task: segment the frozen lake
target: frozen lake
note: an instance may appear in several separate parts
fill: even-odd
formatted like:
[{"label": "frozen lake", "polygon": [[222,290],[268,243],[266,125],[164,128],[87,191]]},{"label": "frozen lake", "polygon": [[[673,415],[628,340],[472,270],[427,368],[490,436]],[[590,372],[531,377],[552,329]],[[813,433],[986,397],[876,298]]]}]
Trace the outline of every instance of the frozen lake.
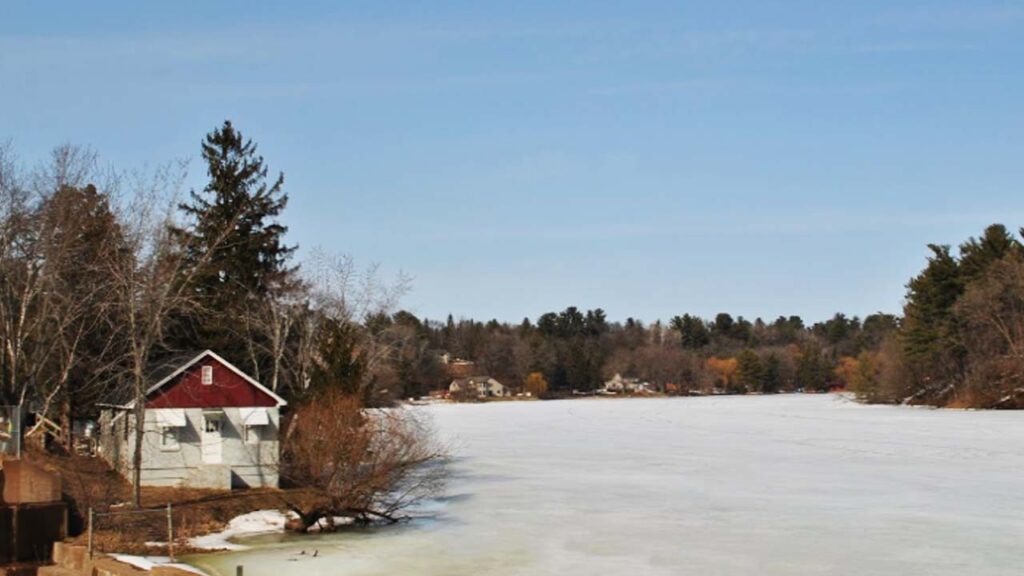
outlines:
[{"label": "frozen lake", "polygon": [[[435,504],[437,519],[378,531],[265,541],[252,551],[206,556],[198,564],[208,572],[229,576],[240,563],[248,576],[295,574],[371,576],[600,575],[759,575],[1020,575],[1024,569],[1024,413],[957,411],[861,406],[835,395],[591,400],[429,406],[439,432],[453,443],[458,458],[446,500]],[[297,553],[319,549],[317,559]]]}]

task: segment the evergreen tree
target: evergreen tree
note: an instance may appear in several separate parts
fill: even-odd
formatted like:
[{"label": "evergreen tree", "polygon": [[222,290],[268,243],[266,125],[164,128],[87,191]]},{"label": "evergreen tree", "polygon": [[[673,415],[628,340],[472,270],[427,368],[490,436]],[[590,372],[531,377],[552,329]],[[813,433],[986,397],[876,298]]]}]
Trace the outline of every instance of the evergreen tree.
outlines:
[{"label": "evergreen tree", "polygon": [[862,328],[857,340],[857,349],[858,353],[864,350],[875,350],[879,348],[883,339],[897,331],[901,321],[894,315],[880,312],[866,316],[862,324]]},{"label": "evergreen tree", "polygon": [[743,350],[737,357],[737,371],[736,380],[742,391],[750,391],[761,390],[764,373],[764,367],[757,353],[748,348]]},{"label": "evergreen tree", "polygon": [[293,271],[287,263],[295,248],[284,244],[283,237],[287,229],[277,221],[289,198],[283,191],[283,173],[268,181],[268,170],[254,143],[234,128],[229,120],[222,125],[207,135],[202,145],[202,156],[207,166],[209,182],[201,192],[192,191],[190,201],[180,205],[180,209],[195,222],[194,228],[176,230],[193,270],[201,262],[207,262],[196,274],[196,295],[201,299],[205,312],[204,317],[193,320],[194,336],[192,346],[215,348],[235,362],[246,347],[242,340],[253,335],[237,333],[237,320],[252,302],[267,297],[288,284]]},{"label": "evergreen tree", "polygon": [[646,343],[647,339],[647,334],[642,322],[631,317],[628,317],[622,331],[623,343],[629,350],[634,350]]},{"label": "evergreen tree", "polygon": [[582,312],[575,306],[570,306],[558,315],[558,326],[559,334],[564,338],[568,338],[578,336],[584,333],[586,326],[586,318]]},{"label": "evergreen tree", "polygon": [[672,328],[679,333],[682,347],[694,350],[700,349],[706,346],[710,343],[711,335],[704,321],[697,317],[685,314],[682,316],[676,316],[671,319],[670,324]]},{"label": "evergreen tree", "polygon": [[958,341],[956,320],[953,307],[964,290],[958,264],[951,254],[949,246],[928,245],[933,253],[925,269],[908,284],[903,326],[901,334],[904,350],[920,381],[942,380],[947,382],[962,370],[963,349]]},{"label": "evergreen tree", "polygon": [[775,353],[769,353],[763,362],[763,368],[761,386],[761,392],[768,394],[777,392],[782,388],[781,365],[781,361]]},{"label": "evergreen tree", "polygon": [[110,206],[109,196],[91,184],[81,187],[64,185],[44,200],[39,210],[39,242],[44,246],[41,253],[48,271],[47,289],[62,296],[49,305],[52,317],[47,323],[46,340],[60,342],[61,353],[48,355],[48,370],[40,378],[61,385],[57,400],[63,403],[63,416],[78,416],[93,408],[93,402],[106,391],[106,385],[114,375],[114,362],[122,351],[116,343],[115,328],[121,320],[114,314],[107,300],[107,290],[109,286],[109,262],[128,257],[128,249],[120,226]]},{"label": "evergreen tree", "polygon": [[778,343],[795,343],[798,339],[800,334],[804,328],[803,322],[801,318],[797,316],[790,316],[788,319],[783,316],[779,316],[771,325],[775,334],[775,338]]},{"label": "evergreen tree", "polygon": [[730,314],[722,312],[716,315],[713,326],[714,332],[718,335],[728,337],[732,336],[732,332],[734,325],[734,319]]},{"label": "evergreen tree", "polygon": [[538,318],[537,325],[538,330],[546,337],[553,337],[557,335],[559,331],[559,323],[558,314],[553,312],[549,312],[542,315]]},{"label": "evergreen tree", "polygon": [[835,345],[849,338],[853,332],[859,329],[859,320],[855,317],[849,320],[844,313],[836,313],[832,318],[822,323],[814,325],[814,332],[824,337],[830,345]]},{"label": "evergreen tree", "polygon": [[457,356],[458,352],[456,349],[456,329],[453,315],[449,313],[444,326],[441,331],[441,339],[444,350],[453,356]]},{"label": "evergreen tree", "polygon": [[730,330],[730,335],[741,342],[747,343],[751,337],[753,327],[752,323],[739,315]]},{"label": "evergreen tree", "polygon": [[829,367],[820,347],[811,341],[800,347],[797,365],[797,375],[798,385],[808,391],[823,391],[828,389]]},{"label": "evergreen tree", "polygon": [[1021,251],[1021,245],[1007,230],[1002,224],[993,224],[986,228],[980,239],[971,238],[966,242],[960,245],[960,255],[959,264],[960,274],[965,284],[981,277],[990,265],[1012,252],[1017,252]]},{"label": "evergreen tree", "polygon": [[316,349],[318,360],[311,369],[309,394],[314,396],[326,390],[338,390],[347,395],[361,395],[361,385],[364,366],[358,354],[358,327],[348,322],[323,316],[317,331]]},{"label": "evergreen tree", "polygon": [[598,336],[608,330],[608,325],[605,312],[599,308],[592,310],[588,310],[585,315],[584,326],[585,333],[589,336]]}]

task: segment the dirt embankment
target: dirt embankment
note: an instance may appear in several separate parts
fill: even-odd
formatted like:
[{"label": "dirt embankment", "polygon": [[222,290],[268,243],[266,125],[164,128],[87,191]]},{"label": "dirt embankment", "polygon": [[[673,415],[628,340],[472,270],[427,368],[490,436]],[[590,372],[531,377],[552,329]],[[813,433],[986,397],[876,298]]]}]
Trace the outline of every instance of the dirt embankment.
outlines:
[{"label": "dirt embankment", "polygon": [[288,503],[306,497],[302,491],[267,489],[223,491],[179,488],[144,487],[141,496],[142,510],[135,510],[130,505],[132,494],[131,485],[99,459],[76,455],[57,455],[31,451],[26,458],[62,475],[64,499],[69,503],[69,536],[72,541],[85,543],[88,509],[95,511],[93,544],[97,551],[133,554],[166,554],[168,537],[167,504],[171,503],[175,549],[178,554],[192,551],[187,542],[191,537],[222,531],[232,518],[255,510],[286,509]]}]

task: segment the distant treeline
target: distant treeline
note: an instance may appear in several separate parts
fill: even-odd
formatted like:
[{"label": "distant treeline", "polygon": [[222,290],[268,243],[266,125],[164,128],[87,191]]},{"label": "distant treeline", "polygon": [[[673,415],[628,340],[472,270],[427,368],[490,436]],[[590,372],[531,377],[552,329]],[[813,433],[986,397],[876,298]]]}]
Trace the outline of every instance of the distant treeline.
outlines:
[{"label": "distant treeline", "polygon": [[[673,317],[668,324],[627,319],[624,323],[608,322],[600,309],[583,312],[573,307],[516,325],[447,318],[446,322],[420,321],[406,314],[393,318],[419,334],[426,348],[436,348],[478,362],[486,373],[510,383],[522,382],[531,373],[541,373],[548,384],[548,394],[564,394],[576,390],[593,390],[614,373],[642,379],[669,393],[817,391],[839,388],[849,389],[868,402],[992,408],[1020,408],[1024,402],[1024,247],[1003,225],[996,224],[960,245],[955,254],[949,246],[930,245],[931,255],[924,270],[908,283],[903,317],[879,313],[861,319],[838,313],[829,320],[808,325],[798,316],[752,321],[722,312],[710,320],[687,314]],[[408,381],[418,393],[431,386],[427,379]]]},{"label": "distant treeline", "polygon": [[[615,373],[642,379],[669,393],[817,391],[839,388],[849,389],[867,402],[994,408],[1020,408],[1024,399],[1024,247],[1003,225],[996,224],[960,245],[955,255],[949,246],[929,245],[932,254],[924,270],[908,283],[903,317],[879,313],[861,319],[838,313],[827,321],[807,325],[797,316],[749,320],[722,312],[710,320],[687,314],[673,317],[668,324],[627,319],[624,323],[608,322],[600,309],[584,312],[572,307],[515,325],[448,318],[446,322],[420,321],[407,314],[397,314],[393,320],[420,335],[426,349],[440,349],[478,363],[489,375],[513,384],[522,382],[532,373],[542,374],[552,395],[594,389]],[[416,393],[425,391],[433,385],[426,377],[406,380]]]},{"label": "distant treeline", "polygon": [[[840,368],[865,351],[875,350],[898,329],[898,321],[893,315],[877,314],[861,319],[838,314],[829,320],[808,326],[797,316],[781,317],[769,323],[720,313],[711,321],[690,315],[674,316],[667,325],[660,322],[648,324],[631,318],[623,322],[608,322],[602,309],[583,311],[571,306],[562,312],[542,314],[535,322],[528,319],[514,325],[492,321],[486,323],[449,317],[446,322],[422,321],[406,313],[396,314],[393,320],[419,335],[425,349],[445,350],[451,356],[476,362],[476,370],[515,387],[537,372],[546,380],[548,396],[595,390],[616,373],[648,382],[655,389],[673,394],[710,393],[769,393],[800,390],[821,391],[848,385],[850,376]],[[425,393],[438,385],[430,368],[407,380],[413,394]]]},{"label": "distant treeline", "polygon": [[0,146],[0,403],[25,404],[67,424],[73,416],[94,416],[100,403],[126,403],[151,386],[153,370],[185,353],[211,348],[287,398],[302,402],[325,390],[340,390],[375,405],[446,388],[453,374],[441,357],[472,360],[474,375],[490,375],[508,386],[552,397],[597,389],[614,374],[640,379],[669,394],[852,390],[869,402],[1020,408],[1024,389],[1024,247],[1002,225],[994,225],[958,247],[933,246],[925,269],[908,283],[904,315],[874,314],[861,318],[840,314],[810,325],[797,316],[750,320],[723,312],[710,319],[682,313],[666,322],[609,321],[602,310],[567,309],[514,323],[465,319],[423,320],[396,307],[408,284],[404,279],[382,282],[374,269],[358,270],[351,259],[313,251],[305,262],[297,263],[278,218],[287,205],[283,174],[272,178],[254,143],[226,122],[208,134],[200,147],[209,182],[182,201],[173,194],[182,179],[173,166],[144,176],[101,167],[94,153],[67,145],[56,149],[50,160],[27,169],[17,161],[11,148]]}]

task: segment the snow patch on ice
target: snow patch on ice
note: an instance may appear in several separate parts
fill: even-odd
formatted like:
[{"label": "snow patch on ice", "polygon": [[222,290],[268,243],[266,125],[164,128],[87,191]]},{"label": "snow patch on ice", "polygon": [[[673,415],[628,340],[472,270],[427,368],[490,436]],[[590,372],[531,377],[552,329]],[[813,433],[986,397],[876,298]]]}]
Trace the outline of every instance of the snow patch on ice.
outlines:
[{"label": "snow patch on ice", "polygon": [[120,554],[114,554],[110,556],[120,562],[134,566],[143,570],[150,571],[157,566],[172,567],[204,576],[207,576],[204,572],[190,565],[180,563],[172,562],[170,558],[166,556],[140,556]]},{"label": "snow patch on ice", "polygon": [[325,531],[335,527],[351,525],[354,523],[354,519],[350,517],[337,516],[333,518],[333,527],[331,524],[326,518],[321,518],[311,526],[307,528],[307,532],[313,533]]},{"label": "snow patch on ice", "polygon": [[259,510],[235,517],[229,523],[226,529],[220,532],[192,538],[189,542],[193,547],[211,550],[231,550],[235,551],[249,549],[245,546],[230,541],[235,538],[260,534],[283,532],[287,521],[298,516],[291,512],[286,513],[276,510]]}]

